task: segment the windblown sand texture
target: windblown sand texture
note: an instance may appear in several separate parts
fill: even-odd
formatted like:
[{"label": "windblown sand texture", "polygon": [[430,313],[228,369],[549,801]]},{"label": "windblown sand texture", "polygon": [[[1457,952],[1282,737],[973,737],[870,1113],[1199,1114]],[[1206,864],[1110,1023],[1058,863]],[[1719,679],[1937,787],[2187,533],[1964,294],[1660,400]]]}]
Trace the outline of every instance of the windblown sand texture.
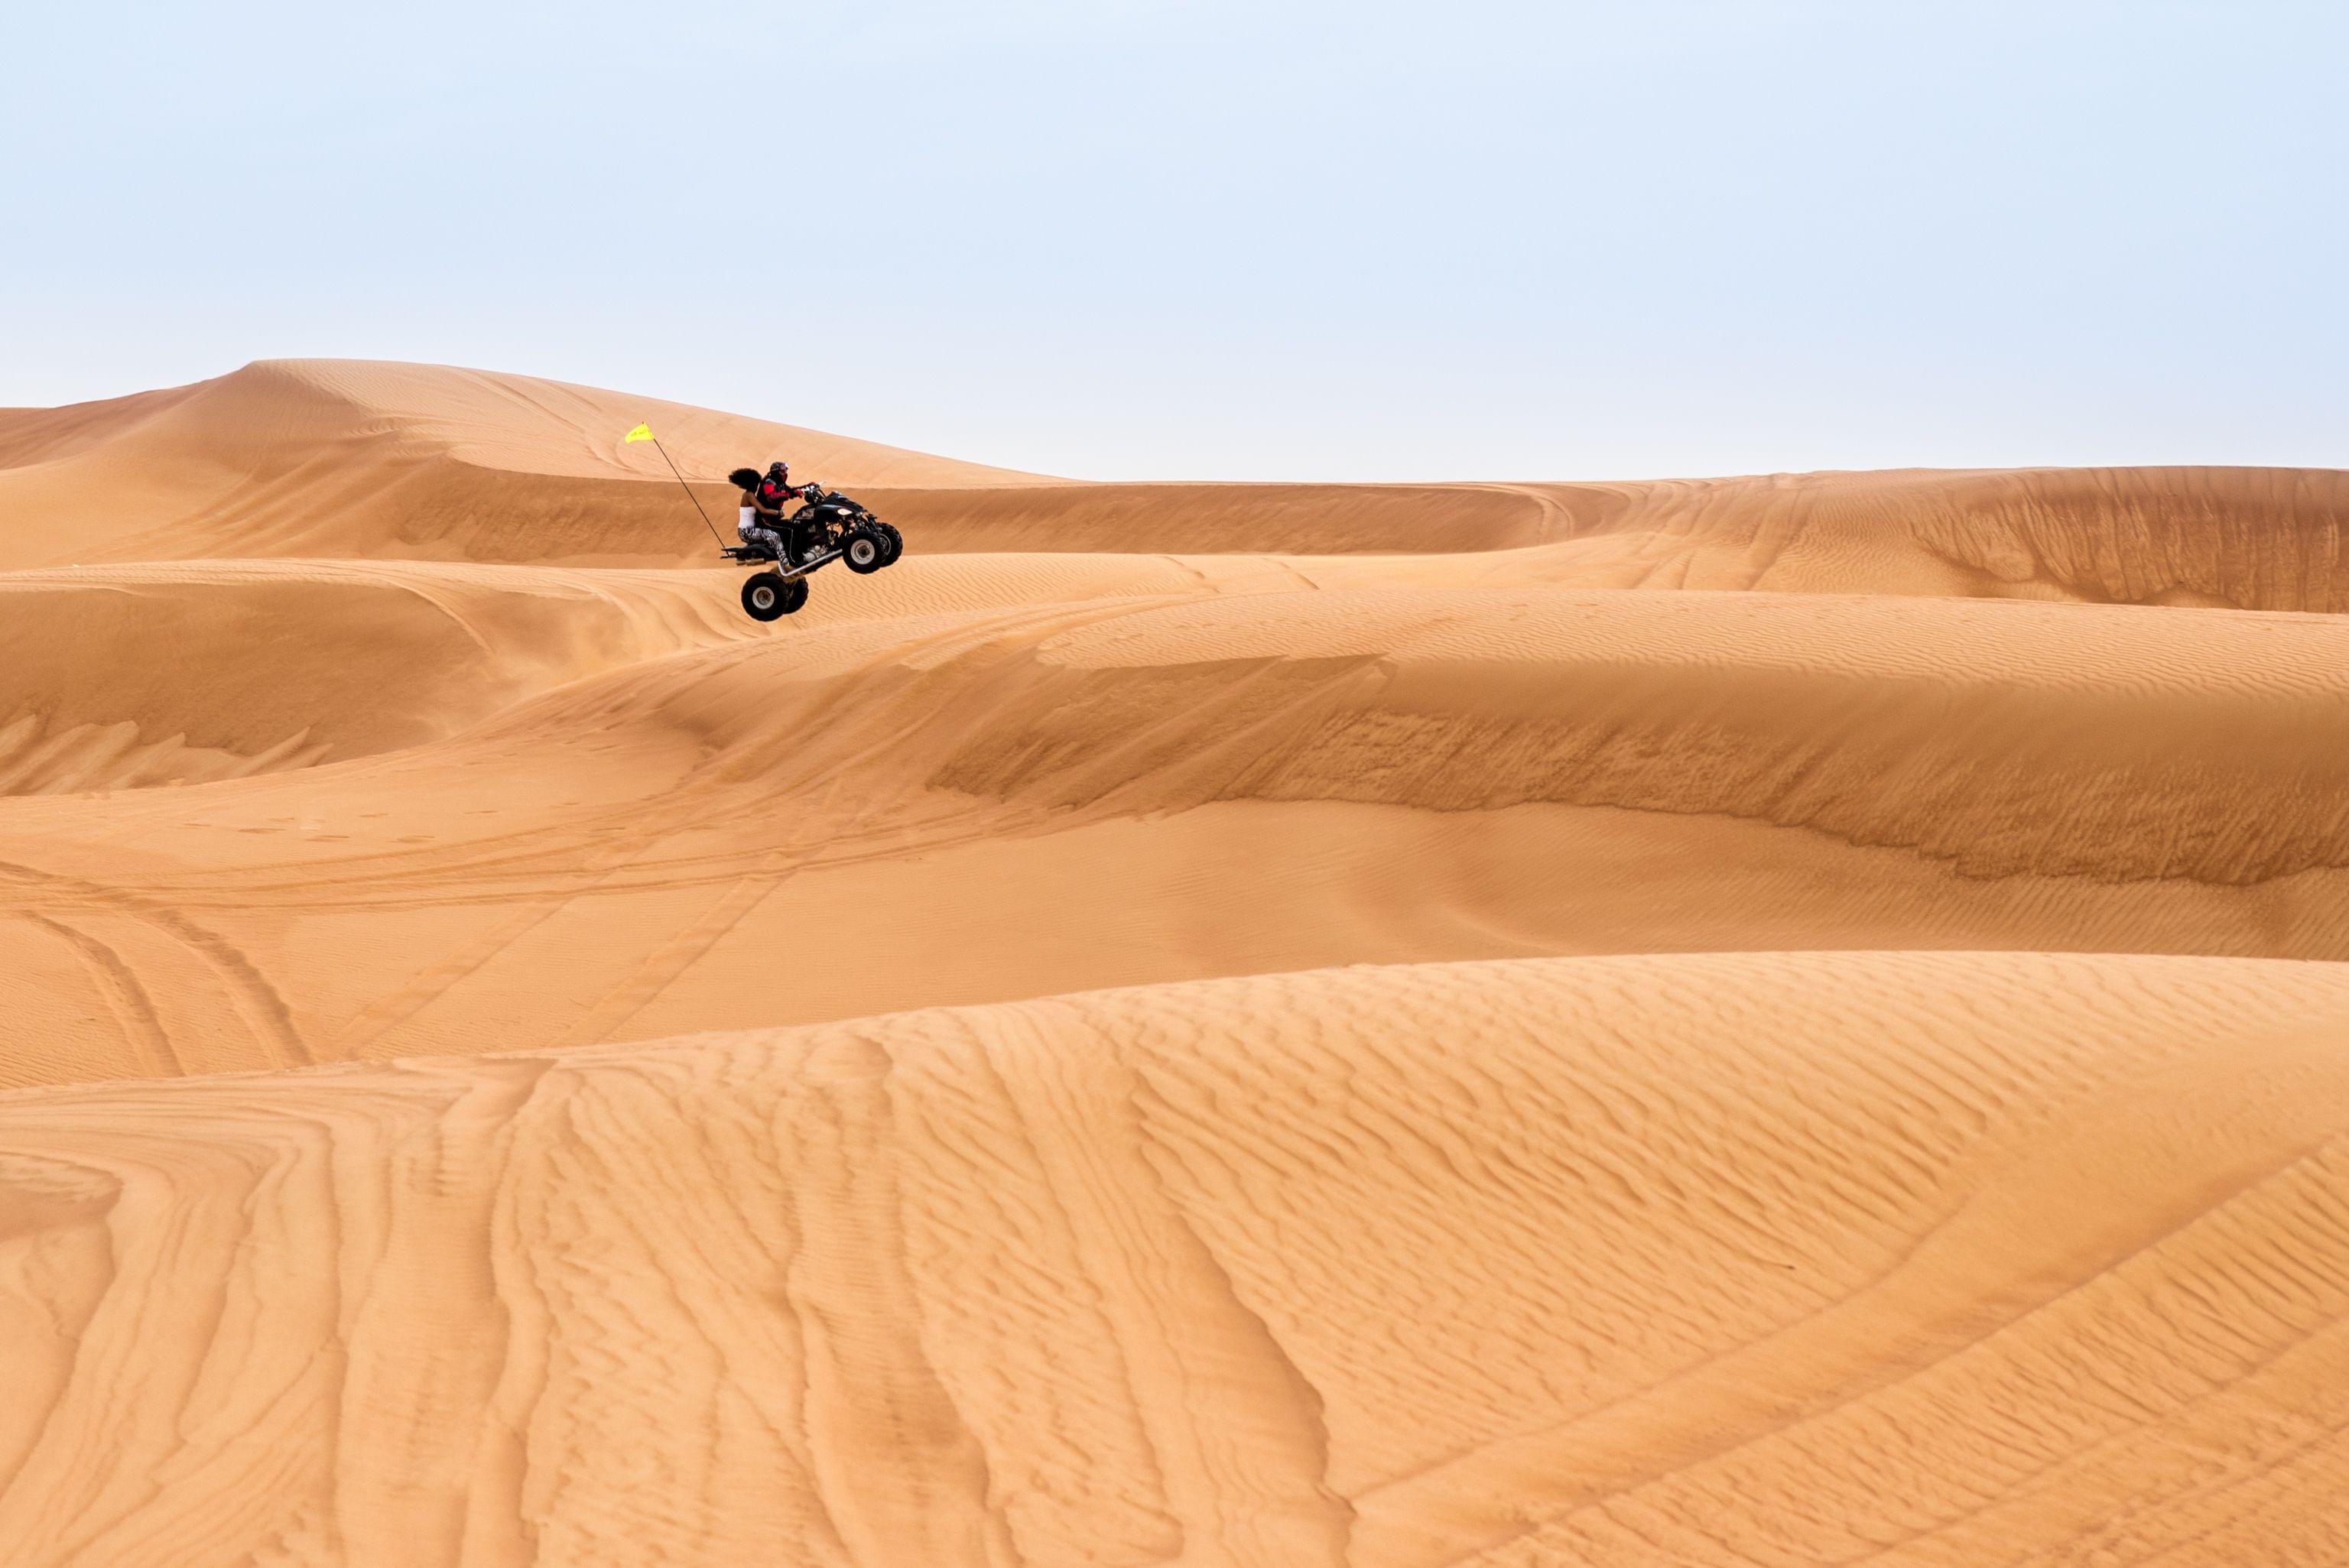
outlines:
[{"label": "windblown sand texture", "polygon": [[[280,362],[191,387],[0,420],[0,1564],[50,1565],[1299,1565],[2342,1563],[2349,1539],[2349,475],[2241,469],[1824,474],[1643,484],[1079,485],[527,377],[395,365]],[[757,625],[659,458],[619,433],[648,418],[722,519],[726,469],[778,456],[896,521],[908,554],[875,577],[824,570],[802,614]]]}]

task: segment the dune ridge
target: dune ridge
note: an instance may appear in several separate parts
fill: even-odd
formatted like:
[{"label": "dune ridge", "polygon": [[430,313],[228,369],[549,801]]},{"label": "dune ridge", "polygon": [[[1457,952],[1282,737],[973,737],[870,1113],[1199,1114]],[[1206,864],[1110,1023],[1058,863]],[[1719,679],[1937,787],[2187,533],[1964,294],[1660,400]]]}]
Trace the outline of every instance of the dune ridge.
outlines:
[{"label": "dune ridge", "polygon": [[[2349,1542],[2349,648],[2341,472],[2182,468],[1377,486],[1075,483],[528,377],[358,362],[270,361],[210,382],[61,409],[0,412],[0,1558],[41,1568],[620,1564],[1272,1565],[2333,1563]],[[733,463],[781,455],[897,521],[909,554],[873,577],[827,570],[802,614],[754,624],[667,473],[619,432],[650,418],[714,508]]]}]

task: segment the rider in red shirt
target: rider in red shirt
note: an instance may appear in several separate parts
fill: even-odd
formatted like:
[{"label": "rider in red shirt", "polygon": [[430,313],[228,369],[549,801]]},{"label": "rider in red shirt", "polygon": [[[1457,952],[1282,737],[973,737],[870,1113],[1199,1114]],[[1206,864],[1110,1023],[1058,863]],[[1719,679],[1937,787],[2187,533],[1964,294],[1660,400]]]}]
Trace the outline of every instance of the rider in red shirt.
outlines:
[{"label": "rider in red shirt", "polygon": [[777,459],[757,484],[745,491],[747,504],[742,507],[737,531],[744,542],[771,552],[779,562],[786,559],[785,529],[782,510],[786,503],[804,500],[813,486],[793,486],[790,481],[788,463]]}]

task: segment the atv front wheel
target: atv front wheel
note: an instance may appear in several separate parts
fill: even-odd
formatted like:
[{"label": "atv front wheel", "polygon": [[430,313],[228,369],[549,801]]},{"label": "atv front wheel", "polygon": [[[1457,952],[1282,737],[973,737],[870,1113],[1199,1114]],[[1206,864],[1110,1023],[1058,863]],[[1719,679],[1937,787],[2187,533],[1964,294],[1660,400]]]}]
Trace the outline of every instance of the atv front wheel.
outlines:
[{"label": "atv front wheel", "polygon": [[851,571],[859,574],[869,574],[887,564],[888,556],[886,540],[873,526],[860,524],[848,531],[841,545],[842,556]]},{"label": "atv front wheel", "polygon": [[810,589],[803,579],[785,580],[770,571],[754,575],[744,583],[740,596],[743,610],[753,619],[761,622],[771,622],[795,612],[805,604]]},{"label": "atv front wheel", "polygon": [[883,535],[886,547],[885,558],[883,562],[884,566],[894,564],[901,556],[903,549],[902,536],[893,526],[876,521],[873,526]]}]

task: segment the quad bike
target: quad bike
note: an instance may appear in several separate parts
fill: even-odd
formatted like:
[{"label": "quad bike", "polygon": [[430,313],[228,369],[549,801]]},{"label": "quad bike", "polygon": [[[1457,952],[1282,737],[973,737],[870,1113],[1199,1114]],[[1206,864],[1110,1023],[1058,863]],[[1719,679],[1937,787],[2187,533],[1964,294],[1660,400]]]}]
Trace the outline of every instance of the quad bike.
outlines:
[{"label": "quad bike", "polygon": [[[778,560],[771,551],[748,543],[722,547],[725,557],[740,562],[768,562],[773,564],[745,581],[740,596],[744,611],[756,621],[770,622],[802,608],[809,596],[808,574],[836,559],[844,561],[852,572],[865,575],[894,563],[903,552],[899,532],[845,495],[810,484],[803,506],[781,523],[785,559]],[[761,476],[746,469],[730,476],[737,485],[748,490]]]}]

